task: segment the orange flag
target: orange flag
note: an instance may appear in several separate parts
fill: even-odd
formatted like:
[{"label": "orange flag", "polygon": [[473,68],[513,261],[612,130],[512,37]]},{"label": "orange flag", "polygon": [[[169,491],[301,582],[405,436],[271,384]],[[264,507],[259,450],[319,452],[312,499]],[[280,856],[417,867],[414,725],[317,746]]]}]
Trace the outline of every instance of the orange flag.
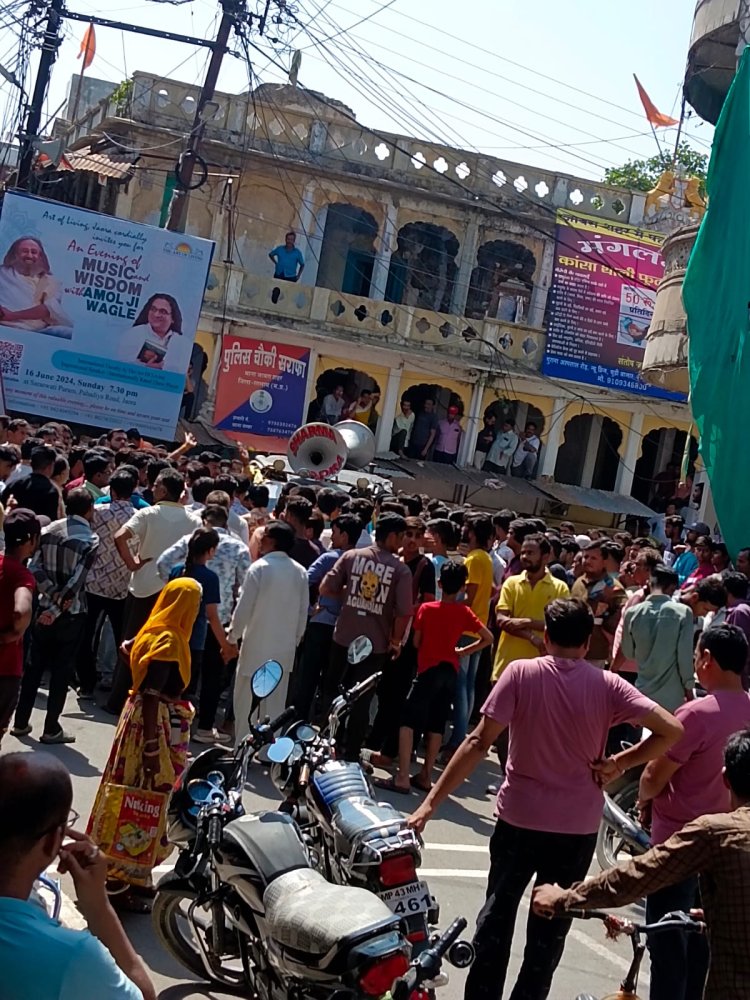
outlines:
[{"label": "orange flag", "polygon": [[649,97],[635,74],[633,74],[641,101],[648,121],[655,127],[665,127],[679,124],[678,120],[664,114],[659,111]]},{"label": "orange flag", "polygon": [[95,31],[93,24],[89,24],[83,37],[77,59],[83,57],[83,70],[87,69],[92,63],[95,57],[96,45]]}]

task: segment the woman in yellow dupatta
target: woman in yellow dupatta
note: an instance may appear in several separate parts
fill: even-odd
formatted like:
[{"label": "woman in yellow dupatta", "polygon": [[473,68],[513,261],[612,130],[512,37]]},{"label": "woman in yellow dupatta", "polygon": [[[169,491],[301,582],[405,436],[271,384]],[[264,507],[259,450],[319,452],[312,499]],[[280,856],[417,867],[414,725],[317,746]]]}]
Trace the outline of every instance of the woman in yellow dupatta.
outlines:
[{"label": "woman in yellow dupatta", "polygon": [[[112,747],[97,794],[87,828],[95,841],[103,839],[102,848],[107,852],[105,831],[111,830],[118,817],[112,814],[117,800],[107,791],[116,786],[169,793],[186,765],[194,709],[190,702],[182,698],[189,681],[191,666],[189,639],[202,597],[201,587],[194,579],[183,577],[169,582],[161,592],[147,621],[133,640],[123,644],[122,653],[130,659],[133,686],[118,723]],[[151,873],[137,863],[137,852],[131,865],[122,860],[110,862],[109,875],[113,905],[139,912],[148,911],[147,894],[151,887]],[[154,866],[163,861],[171,849],[163,837],[153,861]]]}]

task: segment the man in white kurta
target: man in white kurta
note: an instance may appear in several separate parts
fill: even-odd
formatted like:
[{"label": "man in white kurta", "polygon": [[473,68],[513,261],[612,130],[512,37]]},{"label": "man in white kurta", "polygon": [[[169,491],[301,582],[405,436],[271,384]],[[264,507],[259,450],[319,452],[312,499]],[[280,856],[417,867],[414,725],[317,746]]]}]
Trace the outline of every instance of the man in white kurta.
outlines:
[{"label": "man in white kurta", "polygon": [[248,716],[252,702],[251,680],[254,670],[269,659],[277,660],[285,671],[280,685],[262,704],[260,714],[274,717],[283,711],[297,647],[301,641],[307,625],[309,594],[307,574],[303,567],[289,557],[295,538],[293,530],[285,522],[275,521],[266,527],[260,546],[260,558],[251,565],[246,575],[229,628],[230,641],[241,642],[234,689],[235,735],[238,743],[248,734]]}]

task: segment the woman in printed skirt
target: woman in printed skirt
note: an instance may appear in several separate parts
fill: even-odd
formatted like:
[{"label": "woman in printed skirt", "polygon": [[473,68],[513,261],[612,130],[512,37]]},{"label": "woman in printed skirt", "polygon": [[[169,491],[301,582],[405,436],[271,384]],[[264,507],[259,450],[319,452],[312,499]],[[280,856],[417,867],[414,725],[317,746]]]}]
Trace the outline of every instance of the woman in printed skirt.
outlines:
[{"label": "woman in printed skirt", "polygon": [[[86,830],[109,856],[117,852],[119,860],[111,860],[109,875],[112,904],[119,908],[147,913],[152,894],[151,871],[138,861],[139,854],[149,854],[148,843],[137,845],[123,844],[122,825],[118,830],[120,842],[113,851],[108,848],[117,824],[122,797],[114,791],[124,788],[148,791],[169,794],[186,765],[194,708],[183,694],[190,681],[191,662],[189,640],[201,601],[202,589],[195,580],[184,577],[169,582],[161,592],[146,623],[135,637],[121,647],[123,654],[129,657],[134,686],[122,712]],[[163,835],[152,857],[154,867],[166,858],[171,849]],[[131,831],[143,841],[143,831]],[[166,797],[161,808],[166,811]]]}]

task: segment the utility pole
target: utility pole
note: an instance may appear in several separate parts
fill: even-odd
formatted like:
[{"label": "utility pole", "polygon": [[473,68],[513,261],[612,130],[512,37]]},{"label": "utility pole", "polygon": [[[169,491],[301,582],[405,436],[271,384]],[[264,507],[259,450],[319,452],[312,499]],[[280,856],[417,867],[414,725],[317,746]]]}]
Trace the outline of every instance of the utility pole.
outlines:
[{"label": "utility pole", "polygon": [[238,20],[246,11],[245,0],[221,0],[222,16],[203,87],[197,105],[192,129],[190,135],[188,147],[180,156],[177,168],[177,185],[170,204],[166,227],[169,231],[184,232],[187,219],[189,193],[205,127],[204,114],[206,106],[213,98],[222,62],[232,30]]},{"label": "utility pole", "polygon": [[50,79],[52,67],[57,57],[57,52],[62,40],[60,36],[64,0],[51,0],[43,41],[41,54],[31,103],[29,107],[25,130],[21,137],[21,151],[17,179],[17,186],[22,189],[27,188],[29,183],[34,154],[34,142],[38,137],[46,94]]}]

